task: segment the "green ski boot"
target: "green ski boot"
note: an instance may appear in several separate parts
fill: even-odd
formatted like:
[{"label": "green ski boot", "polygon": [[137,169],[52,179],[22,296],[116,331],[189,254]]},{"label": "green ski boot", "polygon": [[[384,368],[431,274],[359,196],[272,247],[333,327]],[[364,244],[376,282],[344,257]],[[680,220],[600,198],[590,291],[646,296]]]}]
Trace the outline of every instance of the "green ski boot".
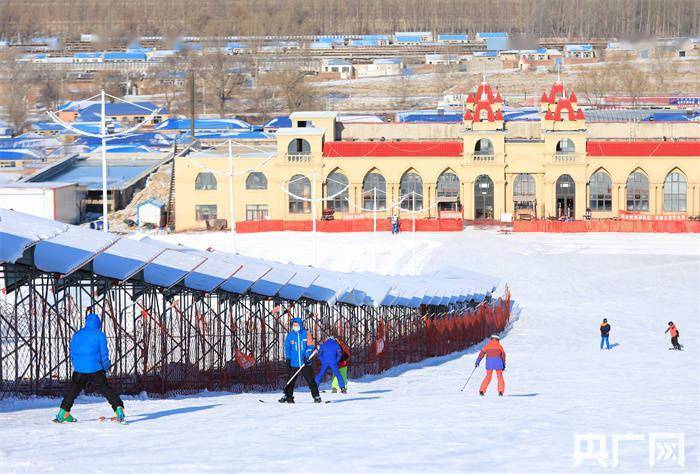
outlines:
[{"label": "green ski boot", "polygon": [[53,421],[57,423],[72,422],[77,422],[77,419],[73,417],[70,413],[61,408],[56,416]]},{"label": "green ski boot", "polygon": [[126,424],[126,418],[123,409],[123,407],[117,407],[116,411],[115,409],[115,414],[114,421],[116,421],[122,424]]}]

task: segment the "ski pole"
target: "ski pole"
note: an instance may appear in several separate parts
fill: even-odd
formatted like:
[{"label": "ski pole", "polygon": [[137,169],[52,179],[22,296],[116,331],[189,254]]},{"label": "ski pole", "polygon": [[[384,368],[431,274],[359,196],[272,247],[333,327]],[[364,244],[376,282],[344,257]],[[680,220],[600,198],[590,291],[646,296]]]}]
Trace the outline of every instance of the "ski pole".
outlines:
[{"label": "ski pole", "polygon": [[463,392],[471,378],[475,371],[478,366],[475,366],[472,372],[469,376],[467,380],[464,385],[460,391],[461,392]]},{"label": "ski pole", "polygon": [[285,389],[291,382],[291,381],[295,379],[301,371],[307,364],[308,361],[309,361],[316,355],[317,351],[315,349],[309,357],[308,360],[304,362],[298,369],[285,385]]}]

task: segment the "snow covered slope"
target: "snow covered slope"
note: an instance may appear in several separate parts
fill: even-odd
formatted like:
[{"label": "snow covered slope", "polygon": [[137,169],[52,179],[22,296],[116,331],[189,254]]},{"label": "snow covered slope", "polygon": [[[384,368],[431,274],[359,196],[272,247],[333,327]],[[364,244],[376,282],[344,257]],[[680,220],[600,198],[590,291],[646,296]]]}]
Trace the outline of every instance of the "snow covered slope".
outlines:
[{"label": "snow covered slope", "polygon": [[[302,264],[314,263],[338,270],[376,270],[385,273],[428,271],[447,263],[500,276],[509,283],[521,311],[519,319],[502,342],[508,354],[506,397],[496,397],[494,383],[484,399],[476,393],[484,370],[480,367],[464,393],[458,391],[473,368],[475,350],[392,369],[387,373],[351,383],[349,395],[322,394],[334,404],[312,405],[308,392],[298,393],[296,406],[278,405],[278,394],[207,394],[168,400],[130,399],[125,404],[130,426],[94,421],[109,412],[108,404],[97,398],[80,397],[73,412],[81,421],[73,426],[51,424],[58,400],[0,401],[0,472],[249,472],[253,471],[278,472],[596,472],[596,461],[587,461],[574,469],[574,435],[594,433],[606,436],[610,465],[613,434],[643,434],[643,440],[622,442],[616,472],[681,472],[677,461],[660,459],[649,468],[649,438],[652,433],[685,433],[685,471],[698,472],[700,409],[700,327],[700,238],[692,235],[538,234],[502,235],[489,231],[466,231],[460,234],[379,234],[321,234],[316,252],[307,233],[251,234],[238,236],[237,248],[243,253]],[[168,236],[168,240],[202,248],[233,249],[228,234]],[[669,351],[669,337],[662,332],[671,318],[678,325],[685,352]],[[598,350],[600,318],[607,317],[612,325],[610,351]]]}]

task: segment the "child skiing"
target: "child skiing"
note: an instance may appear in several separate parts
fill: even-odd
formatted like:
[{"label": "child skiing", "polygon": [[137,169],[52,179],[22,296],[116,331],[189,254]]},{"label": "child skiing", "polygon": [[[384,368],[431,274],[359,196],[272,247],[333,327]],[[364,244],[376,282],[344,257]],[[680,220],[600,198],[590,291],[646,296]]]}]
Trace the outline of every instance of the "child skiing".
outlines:
[{"label": "child skiing", "polygon": [[333,336],[329,336],[320,346],[318,352],[321,363],[321,370],[316,376],[315,382],[318,386],[328,369],[330,369],[333,375],[338,379],[340,387],[342,393],[346,393],[345,381],[341,373],[340,373],[338,365],[343,355],[342,349]]},{"label": "child skiing", "polygon": [[[343,353],[340,360],[338,364],[339,371],[345,384],[347,390],[348,378],[348,367],[350,362],[351,352],[349,348],[345,342],[338,338],[336,338],[336,341],[340,346]],[[337,393],[339,386],[339,379],[334,376],[332,382],[332,392]]]},{"label": "child skiing", "polygon": [[317,385],[314,379],[310,360],[314,354],[314,344],[310,334],[304,329],[302,320],[297,317],[291,320],[292,325],[292,329],[285,338],[285,356],[287,361],[289,381],[284,389],[284,396],[278,401],[281,403],[294,403],[294,388],[298,377],[301,372],[309,387],[315,403],[322,403]]},{"label": "child skiing", "polygon": [[611,327],[606,318],[604,318],[600,326],[601,339],[600,348],[602,350],[605,343],[606,349],[610,349],[609,339],[609,335]]},{"label": "child skiing", "polygon": [[666,333],[670,332],[671,340],[672,345],[674,350],[682,350],[682,345],[678,341],[679,336],[679,332],[677,328],[673,322],[669,320],[668,327],[665,332]]},{"label": "child skiing", "polygon": [[115,421],[125,423],[124,405],[118,394],[107,384],[106,373],[110,368],[110,363],[106,337],[101,330],[101,322],[99,316],[89,309],[84,327],[73,335],[70,342],[70,355],[74,370],[70,383],[54,421],[60,423],[78,421],[70,413],[74,401],[88,382],[92,382],[96,389],[107,399],[115,413]]},{"label": "child skiing", "polygon": [[479,391],[480,396],[484,396],[492,378],[492,374],[495,369],[498,380],[498,392],[499,396],[503,396],[505,388],[505,383],[503,373],[506,367],[506,355],[504,350],[499,341],[499,336],[492,335],[489,342],[481,350],[474,366],[478,367],[482,359],[486,356],[486,369],[487,373],[481,384]]}]

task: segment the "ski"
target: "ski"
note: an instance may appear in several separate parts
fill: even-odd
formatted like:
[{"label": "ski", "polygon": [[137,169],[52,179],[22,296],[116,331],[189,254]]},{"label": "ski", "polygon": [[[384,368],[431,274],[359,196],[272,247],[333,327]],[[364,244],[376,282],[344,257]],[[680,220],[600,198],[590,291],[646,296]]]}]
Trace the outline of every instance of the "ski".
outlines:
[{"label": "ski", "polygon": [[121,420],[120,420],[116,417],[113,416],[113,417],[108,418],[104,416],[100,416],[98,419],[98,421],[103,422],[109,420],[110,421],[119,423],[126,426],[127,422],[125,419]]},{"label": "ski", "polygon": [[[329,400],[321,402],[324,404],[328,404],[334,402],[330,400]],[[308,402],[295,402],[290,404],[292,405],[299,403],[304,404],[308,404]],[[263,403],[267,403],[267,402],[261,399],[258,399],[259,402]],[[282,405],[287,404],[289,404],[290,403],[282,403]],[[314,403],[313,401],[312,403]]]}]

